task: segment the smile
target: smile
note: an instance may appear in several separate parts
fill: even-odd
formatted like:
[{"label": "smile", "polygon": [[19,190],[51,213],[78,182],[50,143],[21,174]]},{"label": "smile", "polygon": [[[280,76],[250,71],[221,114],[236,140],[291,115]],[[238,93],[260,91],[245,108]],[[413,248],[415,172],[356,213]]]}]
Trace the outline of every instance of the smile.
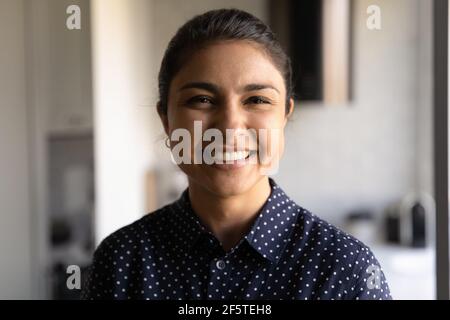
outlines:
[{"label": "smile", "polygon": [[216,152],[214,156],[214,160],[217,162],[225,162],[243,160],[249,157],[250,153],[250,151],[236,151],[232,152]]}]

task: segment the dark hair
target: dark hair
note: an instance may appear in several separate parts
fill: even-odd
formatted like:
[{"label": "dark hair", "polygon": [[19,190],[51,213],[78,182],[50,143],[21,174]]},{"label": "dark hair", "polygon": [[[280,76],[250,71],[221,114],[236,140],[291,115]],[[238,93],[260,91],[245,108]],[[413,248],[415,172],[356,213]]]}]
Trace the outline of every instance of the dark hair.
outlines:
[{"label": "dark hair", "polygon": [[195,50],[205,46],[213,42],[225,40],[239,40],[252,41],[258,44],[264,49],[271,59],[275,66],[280,72],[284,79],[286,90],[286,114],[289,110],[289,100],[292,95],[292,74],[290,58],[286,55],[271,29],[259,19],[247,12],[235,9],[221,9],[219,10],[212,10],[196,16],[180,27],[175,35],[169,43],[164,55],[161,65],[158,79],[159,93],[158,112],[165,114],[167,113],[167,107],[169,90],[171,82],[186,60]]}]

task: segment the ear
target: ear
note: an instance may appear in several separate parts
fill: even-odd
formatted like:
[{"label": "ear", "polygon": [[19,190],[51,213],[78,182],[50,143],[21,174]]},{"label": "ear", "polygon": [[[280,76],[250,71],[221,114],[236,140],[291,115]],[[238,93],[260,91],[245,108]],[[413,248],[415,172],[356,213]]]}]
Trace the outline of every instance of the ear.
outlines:
[{"label": "ear", "polygon": [[290,98],[289,103],[288,113],[287,113],[285,117],[285,121],[286,121],[290,118],[293,113],[295,108],[295,104],[293,98]]},{"label": "ear", "polygon": [[168,118],[167,113],[165,113],[161,107],[160,102],[157,103],[157,108],[158,114],[160,118],[162,124],[164,128],[165,133],[169,136],[170,133],[169,130]]}]

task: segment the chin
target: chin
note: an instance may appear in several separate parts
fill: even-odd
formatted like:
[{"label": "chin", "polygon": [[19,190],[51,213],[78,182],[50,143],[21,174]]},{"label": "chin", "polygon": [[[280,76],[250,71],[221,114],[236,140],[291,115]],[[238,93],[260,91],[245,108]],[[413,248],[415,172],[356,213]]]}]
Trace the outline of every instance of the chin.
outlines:
[{"label": "chin", "polygon": [[210,168],[202,168],[202,170],[195,170],[196,172],[185,172],[189,177],[195,181],[195,183],[203,187],[212,193],[222,197],[228,197],[246,193],[264,176],[262,176],[253,170],[241,170],[233,172],[228,172]]},{"label": "chin", "polygon": [[208,189],[215,194],[222,197],[228,197],[246,193],[253,186],[248,182],[242,181],[239,179],[235,179],[229,178],[231,179],[220,179],[220,181],[211,181],[208,186]]}]

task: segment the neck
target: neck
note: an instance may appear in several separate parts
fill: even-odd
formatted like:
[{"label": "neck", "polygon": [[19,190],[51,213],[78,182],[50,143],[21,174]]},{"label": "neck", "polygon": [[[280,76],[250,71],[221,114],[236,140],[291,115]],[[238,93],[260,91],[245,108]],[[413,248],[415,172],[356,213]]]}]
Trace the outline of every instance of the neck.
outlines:
[{"label": "neck", "polygon": [[268,177],[264,177],[254,185],[251,189],[244,193],[230,196],[221,196],[213,193],[193,181],[189,180],[189,195],[192,207],[198,216],[201,222],[212,232],[221,243],[224,250],[228,251],[236,245],[249,231],[260,210],[266,201],[270,194],[271,190]]}]

